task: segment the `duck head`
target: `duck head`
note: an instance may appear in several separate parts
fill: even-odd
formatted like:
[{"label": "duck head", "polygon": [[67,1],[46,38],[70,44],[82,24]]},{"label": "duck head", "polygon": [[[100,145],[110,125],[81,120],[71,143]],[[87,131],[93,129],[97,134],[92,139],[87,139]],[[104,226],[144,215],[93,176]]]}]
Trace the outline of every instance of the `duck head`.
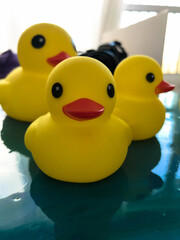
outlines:
[{"label": "duck head", "polygon": [[78,124],[85,125],[95,121],[95,123],[104,121],[109,118],[113,110],[115,104],[116,98],[115,84],[114,79],[110,71],[100,62],[94,59],[87,57],[74,57],[66,60],[56,66],[50,74],[48,80],[46,88],[47,92],[47,100],[49,105],[49,109],[51,114],[55,119],[63,121],[67,123],[74,124]]},{"label": "duck head", "polygon": [[45,23],[41,23],[32,26],[26,30],[24,32],[21,36],[19,40],[18,47],[18,58],[22,67],[26,70],[32,72],[44,73],[46,74],[50,72],[57,64],[67,58],[77,55],[75,47],[73,42],[70,36],[65,30],[58,26],[51,24]]},{"label": "duck head", "polygon": [[139,55],[134,55],[136,56],[131,56],[122,61],[117,67],[115,71],[114,76],[117,86],[117,90],[120,94],[128,97],[137,98],[149,98],[157,96],[160,93],[167,92],[173,90],[175,86],[163,81],[163,75],[159,64],[152,58],[147,56]]}]

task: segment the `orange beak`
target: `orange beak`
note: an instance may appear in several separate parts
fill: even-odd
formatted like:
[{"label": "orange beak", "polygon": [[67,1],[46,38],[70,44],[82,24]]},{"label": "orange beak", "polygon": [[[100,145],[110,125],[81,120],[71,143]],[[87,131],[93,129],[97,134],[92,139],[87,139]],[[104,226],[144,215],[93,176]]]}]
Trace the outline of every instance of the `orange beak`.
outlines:
[{"label": "orange beak", "polygon": [[70,118],[80,121],[93,119],[98,117],[103,114],[104,110],[104,107],[98,103],[87,98],[82,98],[75,101],[63,106],[63,112]]},{"label": "orange beak", "polygon": [[72,56],[69,55],[65,52],[61,52],[55,56],[48,58],[47,61],[50,65],[54,67],[59,63],[64,60]]},{"label": "orange beak", "polygon": [[172,90],[176,87],[175,86],[164,81],[160,81],[162,82],[155,88],[155,93],[158,94],[167,92]]}]

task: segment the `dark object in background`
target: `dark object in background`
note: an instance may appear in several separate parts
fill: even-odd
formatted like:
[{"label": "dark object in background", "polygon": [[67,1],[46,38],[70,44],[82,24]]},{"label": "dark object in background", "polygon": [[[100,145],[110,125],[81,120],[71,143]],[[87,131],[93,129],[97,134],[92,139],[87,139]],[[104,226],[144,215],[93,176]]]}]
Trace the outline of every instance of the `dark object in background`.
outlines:
[{"label": "dark object in background", "polygon": [[14,68],[19,66],[20,65],[17,57],[17,54],[14,53],[10,50],[9,50],[5,52],[0,55],[0,78],[5,78]]},{"label": "dark object in background", "polygon": [[128,56],[126,52],[119,41],[113,41],[113,42],[105,44],[100,45],[98,49],[96,50],[89,50],[84,53],[81,53],[80,56],[86,56],[94,58],[100,61],[107,66],[112,73],[113,74],[116,67],[119,63],[120,62]]}]

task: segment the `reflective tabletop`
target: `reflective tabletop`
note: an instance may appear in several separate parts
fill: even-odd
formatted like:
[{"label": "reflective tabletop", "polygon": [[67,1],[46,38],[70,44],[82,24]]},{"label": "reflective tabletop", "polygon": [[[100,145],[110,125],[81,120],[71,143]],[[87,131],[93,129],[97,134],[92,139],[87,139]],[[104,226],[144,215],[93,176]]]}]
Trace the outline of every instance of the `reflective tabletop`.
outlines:
[{"label": "reflective tabletop", "polygon": [[48,177],[41,172],[36,165],[30,153],[26,149],[24,145],[24,134],[29,124],[17,121],[10,118],[0,109],[1,136],[0,143],[0,240],[17,240],[15,239],[38,240],[118,240],[122,239],[129,240],[154,240],[158,239],[169,240],[180,240],[180,169],[179,165],[180,159],[180,128],[179,97],[178,93],[172,92],[160,95],[160,97],[166,108],[166,119],[163,127],[159,133],[154,138],[144,141],[133,142],[129,148],[128,154],[122,167],[113,175],[99,182],[86,184],[76,184],[63,182],[54,180]]}]

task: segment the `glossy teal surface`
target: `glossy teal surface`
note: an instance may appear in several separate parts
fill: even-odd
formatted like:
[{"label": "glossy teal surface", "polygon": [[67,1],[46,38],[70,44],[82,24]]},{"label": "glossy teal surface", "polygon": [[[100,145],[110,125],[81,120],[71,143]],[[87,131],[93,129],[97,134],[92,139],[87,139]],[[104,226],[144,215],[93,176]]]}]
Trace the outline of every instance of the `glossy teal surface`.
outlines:
[{"label": "glossy teal surface", "polygon": [[133,142],[129,149],[128,155],[124,164],[114,175],[102,181],[91,184],[73,184],[56,181],[44,175],[37,167],[30,154],[26,149],[23,142],[24,133],[29,124],[16,121],[6,116],[2,109],[0,113],[1,130],[0,153],[0,240],[15,240],[17,239],[34,240],[118,240],[122,239],[129,240],[154,240],[158,239],[169,240],[180,240],[180,169],[179,165],[180,157],[180,128],[179,95],[171,92],[166,94],[161,94],[161,99],[165,105],[167,110],[165,123],[162,129],[156,137],[145,141]]}]

